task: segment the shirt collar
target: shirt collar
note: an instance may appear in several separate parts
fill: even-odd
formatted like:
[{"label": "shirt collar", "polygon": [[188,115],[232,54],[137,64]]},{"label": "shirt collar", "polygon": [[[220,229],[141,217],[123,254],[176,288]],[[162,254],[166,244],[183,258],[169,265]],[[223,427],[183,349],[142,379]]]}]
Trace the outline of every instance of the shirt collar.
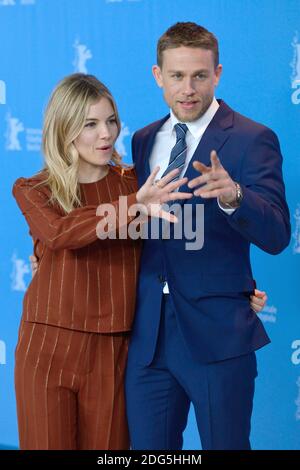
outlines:
[{"label": "shirt collar", "polygon": [[[194,121],[185,123],[195,140],[196,139],[200,138],[203,133],[213,118],[219,107],[220,106],[218,102],[215,97],[214,97],[209,107],[203,116]],[[172,110],[170,110],[171,128],[171,132],[173,132],[174,126],[179,122],[180,122],[174,114]]]}]

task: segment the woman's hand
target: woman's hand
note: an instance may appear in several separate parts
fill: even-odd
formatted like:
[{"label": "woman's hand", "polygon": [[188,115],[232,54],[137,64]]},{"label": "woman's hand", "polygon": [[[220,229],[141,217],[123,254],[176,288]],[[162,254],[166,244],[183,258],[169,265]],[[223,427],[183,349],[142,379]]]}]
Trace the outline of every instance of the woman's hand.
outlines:
[{"label": "woman's hand", "polygon": [[34,255],[30,255],[29,258],[31,268],[32,276],[33,278],[36,273],[38,268],[38,258]]},{"label": "woman's hand", "polygon": [[259,313],[265,306],[267,300],[267,296],[265,292],[257,289],[254,290],[254,295],[251,295],[250,298],[250,304],[252,309],[257,313]]},{"label": "woman's hand", "polygon": [[177,192],[176,190],[181,186],[187,182],[187,178],[182,178],[175,181],[171,182],[179,173],[178,169],[173,170],[161,179],[157,181],[154,179],[159,171],[160,167],[156,167],[152,172],[144,184],[137,193],[137,202],[142,205],[140,210],[144,214],[153,217],[158,217],[166,220],[170,222],[177,222],[178,220],[175,215],[162,209],[162,204],[175,200],[189,199],[193,197],[192,193]]}]

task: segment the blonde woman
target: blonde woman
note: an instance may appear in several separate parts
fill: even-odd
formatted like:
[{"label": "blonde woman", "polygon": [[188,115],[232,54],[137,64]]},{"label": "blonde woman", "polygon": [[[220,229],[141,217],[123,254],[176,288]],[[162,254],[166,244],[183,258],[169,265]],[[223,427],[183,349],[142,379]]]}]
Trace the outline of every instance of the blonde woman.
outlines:
[{"label": "blonde woman", "polygon": [[[16,350],[15,382],[20,443],[21,449],[128,449],[129,443],[125,411],[123,386],[129,334],[134,314],[136,285],[141,243],[128,237],[118,238],[118,230],[127,226],[135,217],[122,212],[118,196],[125,196],[128,208],[136,203],[141,203],[146,214],[174,221],[175,217],[161,210],[160,202],[191,197],[189,194],[174,192],[187,178],[169,184],[176,171],[161,180],[159,186],[154,183],[157,168],[138,191],[134,169],[124,166],[113,147],[121,129],[116,105],[108,89],[92,75],[74,74],[62,80],[54,90],[45,113],[43,136],[43,152],[45,159],[45,168],[32,178],[19,178],[13,186],[13,193],[30,229],[34,244],[34,253],[38,263],[37,271],[24,297],[23,313]],[[116,211],[118,227],[105,218],[104,204],[109,204]],[[104,233],[116,229],[116,239],[105,238]]]}]

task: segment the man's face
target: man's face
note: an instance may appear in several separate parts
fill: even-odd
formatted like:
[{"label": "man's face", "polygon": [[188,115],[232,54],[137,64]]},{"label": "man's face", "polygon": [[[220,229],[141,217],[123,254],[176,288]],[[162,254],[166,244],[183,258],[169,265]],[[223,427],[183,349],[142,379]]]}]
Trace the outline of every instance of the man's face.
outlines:
[{"label": "man's face", "polygon": [[182,46],[174,49],[168,49],[163,52],[163,63],[161,68],[157,65],[153,67],[153,73],[159,87],[163,88],[165,100],[177,118],[182,122],[190,122],[196,120],[204,114],[210,105],[214,96],[214,90],[219,81],[222,70],[220,63],[216,68],[212,51],[200,48],[192,48]]}]

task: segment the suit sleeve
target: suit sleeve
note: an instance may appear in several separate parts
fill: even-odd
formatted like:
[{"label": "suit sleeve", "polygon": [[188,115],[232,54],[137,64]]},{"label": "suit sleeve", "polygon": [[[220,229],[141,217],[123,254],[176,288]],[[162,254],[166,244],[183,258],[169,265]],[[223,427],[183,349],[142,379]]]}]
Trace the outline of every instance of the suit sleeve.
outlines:
[{"label": "suit sleeve", "polygon": [[226,216],[229,224],[249,241],[270,254],[278,254],[289,244],[291,233],[289,211],[286,201],[285,194],[285,190],[282,173],[282,158],[279,143],[276,135],[269,129],[265,128],[251,143],[246,150],[241,170],[240,183],[242,187],[244,196],[240,207],[231,216]]},{"label": "suit sleeve", "polygon": [[[42,187],[36,187],[30,179],[20,178],[15,183],[13,187],[13,194],[29,226],[32,236],[41,241],[52,250],[81,248],[90,244],[99,239],[97,235],[101,235],[98,224],[105,219],[105,215],[97,215],[101,206],[93,205],[89,205],[75,209],[63,216],[59,210],[49,203],[49,197],[45,192]],[[120,218],[120,210],[119,201],[110,203],[114,207],[116,216],[115,221],[115,227],[111,227],[110,230],[115,229],[117,234],[120,227],[119,220],[122,219],[122,224],[126,225],[136,217],[127,215]],[[136,193],[127,196],[127,207],[136,203]],[[105,224],[101,224],[104,233],[106,231]]]}]

